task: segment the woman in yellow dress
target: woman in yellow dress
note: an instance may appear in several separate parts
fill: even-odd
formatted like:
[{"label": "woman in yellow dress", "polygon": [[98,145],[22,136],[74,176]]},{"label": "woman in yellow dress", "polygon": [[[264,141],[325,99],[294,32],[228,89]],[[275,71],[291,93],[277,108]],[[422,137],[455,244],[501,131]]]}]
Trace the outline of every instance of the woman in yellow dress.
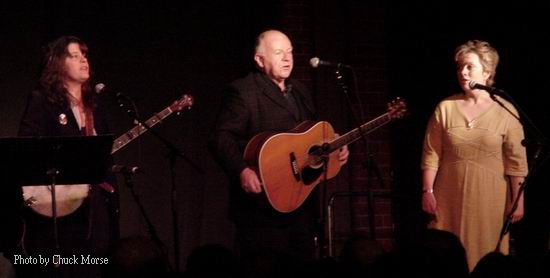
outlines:
[{"label": "woman in yellow dress", "polygon": [[[422,159],[423,183],[422,205],[424,211],[434,216],[428,227],[449,231],[458,236],[465,247],[469,267],[471,271],[483,256],[496,248],[505,216],[510,208],[511,201],[518,197],[518,189],[528,171],[525,148],[522,144],[524,135],[521,123],[495,101],[487,91],[470,88],[470,82],[491,86],[494,82],[494,78],[499,58],[497,51],[485,41],[472,40],[458,47],[455,52],[458,80],[463,92],[446,98],[438,104],[428,124],[425,136]],[[523,196],[519,196],[518,206],[512,217],[512,223],[523,218]],[[504,106],[517,115],[516,109],[507,101],[495,95]],[[501,252],[508,254],[508,236],[500,244]]]}]

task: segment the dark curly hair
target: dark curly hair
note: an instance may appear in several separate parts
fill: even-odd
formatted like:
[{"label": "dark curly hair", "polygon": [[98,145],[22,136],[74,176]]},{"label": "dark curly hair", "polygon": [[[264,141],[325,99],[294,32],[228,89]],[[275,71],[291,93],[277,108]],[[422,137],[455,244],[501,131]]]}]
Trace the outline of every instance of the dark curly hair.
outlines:
[{"label": "dark curly hair", "polygon": [[[68,91],[64,86],[63,81],[66,76],[66,71],[64,67],[65,58],[69,55],[68,48],[69,44],[74,43],[78,44],[82,53],[86,55],[88,51],[87,45],[79,38],[72,36],[63,36],[51,42],[47,46],[44,64],[45,64],[40,80],[40,86],[47,99],[53,103],[62,107],[66,107],[68,104]],[[82,85],[82,101],[85,107],[92,109],[95,106],[93,93],[89,79]]]}]

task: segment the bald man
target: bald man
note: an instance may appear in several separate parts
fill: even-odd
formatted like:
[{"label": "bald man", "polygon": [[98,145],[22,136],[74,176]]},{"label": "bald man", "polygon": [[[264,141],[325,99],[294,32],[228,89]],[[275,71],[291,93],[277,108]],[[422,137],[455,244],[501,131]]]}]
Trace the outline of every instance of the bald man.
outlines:
[{"label": "bald man", "polygon": [[[300,208],[290,213],[281,214],[268,206],[260,206],[249,197],[262,193],[262,189],[257,174],[243,161],[243,152],[248,141],[255,135],[261,132],[286,132],[304,121],[315,119],[315,109],[309,91],[299,82],[290,78],[294,64],[293,57],[293,49],[290,39],[283,33],[276,30],[269,30],[260,34],[257,39],[253,58],[257,69],[246,76],[231,83],[226,92],[222,109],[210,145],[213,152],[227,172],[231,180],[231,196],[230,215],[237,227],[236,246],[242,257],[255,256],[259,252],[268,252],[302,260],[313,260],[315,252],[315,229],[317,205],[317,194],[313,193]],[[345,147],[340,153],[339,158],[342,164],[347,162],[348,151]]]}]

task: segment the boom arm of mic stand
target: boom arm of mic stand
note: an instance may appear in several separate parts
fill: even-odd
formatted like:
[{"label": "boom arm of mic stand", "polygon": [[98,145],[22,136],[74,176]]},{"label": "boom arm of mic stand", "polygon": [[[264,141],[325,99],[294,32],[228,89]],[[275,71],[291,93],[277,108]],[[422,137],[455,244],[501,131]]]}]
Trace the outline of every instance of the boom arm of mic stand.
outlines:
[{"label": "boom arm of mic stand", "polygon": [[[348,86],[345,84],[343,75],[339,66],[335,72],[338,84],[341,88],[346,98],[346,100],[351,112],[351,117],[353,121],[359,132],[361,138],[364,143],[365,151],[369,157],[368,156],[365,167],[372,167],[370,159],[373,157],[372,156],[369,151],[368,140],[362,128],[361,130],[361,124],[358,119],[358,117],[354,111],[352,102],[350,98],[349,93]],[[377,167],[375,164],[376,169],[366,168],[369,170],[376,170],[375,173],[379,178],[382,185],[382,180]],[[352,66],[348,66],[347,68],[353,73],[354,79],[356,79]]]},{"label": "boom arm of mic stand", "polygon": [[[365,144],[366,150],[368,150],[368,145],[367,147],[368,142],[366,137],[362,129],[361,128],[361,124],[358,119],[354,112],[352,102],[349,96],[349,92],[348,87],[345,83],[344,77],[341,71],[342,70],[339,66],[335,72],[337,80],[337,83],[340,87],[346,98],[346,100],[351,112],[351,116],[354,122],[357,127],[361,137]],[[349,69],[353,71],[352,67],[348,67]]]},{"label": "boom arm of mic stand", "polygon": [[527,114],[507,92],[503,90],[499,90],[498,93],[499,93],[506,97],[507,100],[511,102],[518,112],[519,116],[514,113],[499,100],[494,92],[490,92],[491,98],[496,102],[515,118],[521,123],[523,127],[529,131],[533,132],[536,137],[537,141],[539,141],[540,145],[544,146],[548,146],[548,141],[540,130],[536,126],[533,122],[528,116]]},{"label": "boom arm of mic stand", "polygon": [[[182,158],[192,166],[196,170],[200,173],[204,175],[204,172],[201,167],[200,167],[190,159],[185,156],[184,152],[180,150],[173,144],[162,136],[157,133],[156,131],[151,128],[144,122],[137,117],[135,112],[131,109],[125,110],[132,120],[141,126],[142,126],[166,146],[170,152],[170,156],[171,155]],[[118,101],[121,108],[125,108],[126,105],[122,102]],[[125,98],[132,103],[134,102],[130,98],[126,97]]]}]

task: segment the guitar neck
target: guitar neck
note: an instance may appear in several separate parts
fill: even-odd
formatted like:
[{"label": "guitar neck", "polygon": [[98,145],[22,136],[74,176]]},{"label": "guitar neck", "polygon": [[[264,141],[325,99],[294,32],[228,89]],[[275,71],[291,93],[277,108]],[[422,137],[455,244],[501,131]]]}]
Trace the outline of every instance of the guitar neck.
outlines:
[{"label": "guitar neck", "polygon": [[328,149],[330,153],[361,138],[361,134],[368,134],[373,131],[382,126],[390,122],[391,118],[389,113],[386,113],[364,124],[359,127],[354,129],[330,142]]},{"label": "guitar neck", "polygon": [[[111,154],[113,154],[120,149],[147,131],[146,127],[140,124],[138,124],[127,132],[122,135],[115,140],[113,144]],[[168,107],[153,116],[144,123],[150,128],[154,126],[174,112],[170,107]]]}]

